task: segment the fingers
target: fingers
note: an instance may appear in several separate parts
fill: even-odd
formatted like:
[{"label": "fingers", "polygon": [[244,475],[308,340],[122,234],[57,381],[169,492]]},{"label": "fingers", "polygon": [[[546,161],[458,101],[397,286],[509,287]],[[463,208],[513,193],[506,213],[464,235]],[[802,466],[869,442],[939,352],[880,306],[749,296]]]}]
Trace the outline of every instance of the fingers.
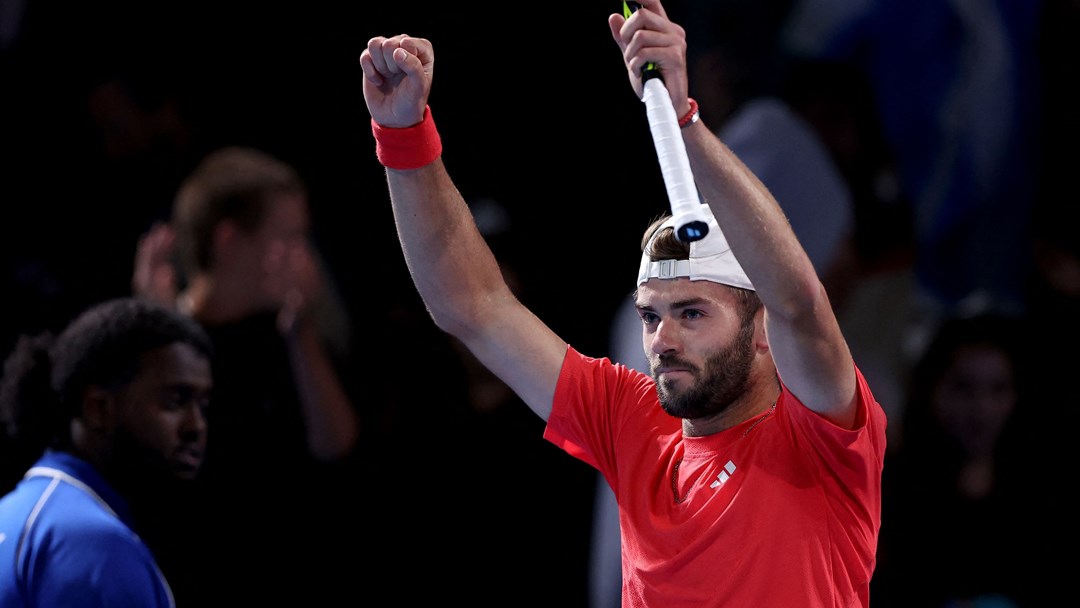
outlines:
[{"label": "fingers", "polygon": [[175,241],[175,232],[167,224],[157,224],[138,239],[132,282],[132,290],[137,295],[150,298],[169,305],[174,301],[177,290],[177,281],[171,258]]},{"label": "fingers", "polygon": [[660,70],[673,101],[684,102],[687,95],[686,52],[686,34],[684,28],[670,20],[658,0],[647,0],[639,3],[641,7],[628,18],[616,14],[610,15],[608,21],[613,38],[620,47],[629,75],[631,85],[640,98],[643,92],[642,69],[651,64]]},{"label": "fingers", "polygon": [[624,57],[630,70],[636,73],[650,63],[655,64],[662,72],[666,72],[668,68],[677,69],[683,65],[682,59],[685,55],[685,43],[672,33],[647,30],[639,30],[632,37],[624,50]]},{"label": "fingers", "polygon": [[154,224],[151,228],[139,238],[138,247],[153,251],[159,251],[171,249],[175,236],[174,232],[168,224],[158,222]]},{"label": "fingers", "polygon": [[394,57],[402,69],[411,75],[417,75],[433,63],[433,57],[432,46],[429,41],[423,38],[404,36],[400,42],[400,47],[404,53],[395,52]]},{"label": "fingers", "polygon": [[619,46],[621,50],[625,50],[625,44],[623,41],[621,34],[621,29],[626,20],[621,14],[611,14],[608,19],[609,28],[613,39]]},{"label": "fingers", "polygon": [[289,335],[295,330],[300,322],[311,314],[311,309],[322,296],[323,284],[323,271],[315,251],[306,246],[278,243],[271,246],[264,264],[265,277],[264,289],[278,305],[277,326],[282,335]]},{"label": "fingers", "polygon": [[677,65],[672,62],[685,56],[686,47],[685,38],[685,30],[677,24],[660,15],[640,10],[623,23],[616,36],[624,53],[624,57],[633,68],[639,69],[648,63]]},{"label": "fingers", "polygon": [[302,315],[305,303],[303,294],[297,290],[293,289],[287,292],[282,306],[278,313],[276,321],[277,328],[280,333],[287,336],[293,334]]},{"label": "fingers", "polygon": [[[384,47],[391,44],[392,39],[380,36],[369,39],[366,50],[361,53],[360,61],[365,77],[373,84],[377,86],[383,85],[384,79],[391,77],[397,70],[396,62],[384,52]],[[396,46],[392,46],[390,50],[391,55]]]},{"label": "fingers", "polygon": [[361,54],[360,61],[365,77],[373,84],[377,86],[381,85],[383,81],[383,75],[388,75],[385,58],[381,52],[382,44],[388,39],[380,36],[369,39],[367,47]]},{"label": "fingers", "polygon": [[432,47],[426,39],[401,34],[389,38],[380,36],[371,38],[365,50],[361,55],[360,60],[365,75],[373,84],[380,85],[384,79],[404,74],[409,76],[420,75],[426,65],[430,65],[433,60]]},{"label": "fingers", "polygon": [[667,19],[667,14],[660,0],[636,0],[639,7],[635,14],[643,12],[650,12],[660,16],[665,19]]}]

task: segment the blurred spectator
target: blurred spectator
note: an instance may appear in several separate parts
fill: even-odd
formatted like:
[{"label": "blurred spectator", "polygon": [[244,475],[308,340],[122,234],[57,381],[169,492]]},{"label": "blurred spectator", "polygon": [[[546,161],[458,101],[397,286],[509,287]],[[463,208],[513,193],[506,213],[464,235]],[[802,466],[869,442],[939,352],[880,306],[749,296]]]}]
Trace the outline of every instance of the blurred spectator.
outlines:
[{"label": "blurred spectator", "polygon": [[987,313],[969,317],[952,317],[942,322],[913,372],[900,445],[895,448],[884,471],[882,525],[877,568],[871,587],[872,603],[880,608],[892,606],[938,608],[969,606],[1003,608],[1049,604],[1043,565],[1047,552],[1035,550],[1043,542],[1039,520],[1046,515],[1046,492],[1041,483],[1040,445],[1029,433],[1039,413],[1025,410],[1032,406],[1022,352],[1025,327],[1021,318]]},{"label": "blurred spectator", "polygon": [[[194,530],[166,532],[161,538],[163,558],[179,554],[187,564],[189,547],[203,554],[205,545],[216,548],[201,559],[204,569],[184,571],[176,596],[193,605],[237,601],[266,603],[289,593],[320,605],[349,591],[358,562],[341,558],[340,546],[359,544],[359,525],[368,525],[356,508],[354,484],[360,432],[359,413],[339,372],[350,364],[349,321],[311,239],[311,219],[306,188],[295,169],[269,154],[247,147],[227,147],[208,155],[178,189],[170,223],[158,225],[140,239],[132,288],[141,296],[174,305],[204,326],[214,342],[217,406],[211,413],[213,439],[207,458]],[[285,525],[302,525],[301,530],[283,531]]]}]

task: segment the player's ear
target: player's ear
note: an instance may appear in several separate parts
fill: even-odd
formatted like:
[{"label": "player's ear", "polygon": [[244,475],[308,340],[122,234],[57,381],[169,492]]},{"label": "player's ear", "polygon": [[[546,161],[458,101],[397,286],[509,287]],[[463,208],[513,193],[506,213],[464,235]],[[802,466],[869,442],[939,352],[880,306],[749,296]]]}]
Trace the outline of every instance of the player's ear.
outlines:
[{"label": "player's ear", "polygon": [[755,327],[754,334],[754,344],[756,349],[763,352],[767,352],[770,348],[765,330],[764,315],[765,317],[765,308],[761,307],[755,314],[754,323]]}]

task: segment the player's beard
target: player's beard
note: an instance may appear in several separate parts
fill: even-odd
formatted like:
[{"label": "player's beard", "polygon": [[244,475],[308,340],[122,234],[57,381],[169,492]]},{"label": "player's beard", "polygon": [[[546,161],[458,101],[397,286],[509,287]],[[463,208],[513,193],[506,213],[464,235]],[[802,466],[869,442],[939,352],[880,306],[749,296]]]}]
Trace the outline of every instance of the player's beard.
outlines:
[{"label": "player's beard", "polygon": [[[753,360],[754,320],[751,316],[743,321],[738,333],[730,343],[707,358],[702,369],[676,357],[659,356],[653,374],[661,405],[665,412],[677,418],[694,419],[716,415],[724,411],[746,390]],[[681,391],[675,390],[672,382],[661,381],[655,372],[656,366],[663,367],[671,366],[688,369],[694,376],[696,382]]]}]

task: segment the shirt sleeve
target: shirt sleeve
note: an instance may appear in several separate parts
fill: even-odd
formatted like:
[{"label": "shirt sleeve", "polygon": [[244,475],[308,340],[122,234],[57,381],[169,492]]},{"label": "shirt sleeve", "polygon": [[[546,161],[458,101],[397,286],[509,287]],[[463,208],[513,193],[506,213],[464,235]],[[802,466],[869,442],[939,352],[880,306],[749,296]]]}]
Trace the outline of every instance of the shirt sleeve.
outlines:
[{"label": "shirt sleeve", "polygon": [[50,567],[42,569],[43,579],[37,587],[40,605],[58,608],[105,608],[121,606],[137,606],[141,608],[174,608],[174,598],[148,547],[131,531],[120,527],[73,536],[56,548]]},{"label": "shirt sleeve", "polygon": [[606,358],[593,358],[584,355],[569,347],[557,384],[552,413],[545,428],[544,437],[568,453],[591,465],[611,480],[616,470],[615,455],[620,435],[642,417],[637,415],[658,407],[654,384],[649,376]]}]

